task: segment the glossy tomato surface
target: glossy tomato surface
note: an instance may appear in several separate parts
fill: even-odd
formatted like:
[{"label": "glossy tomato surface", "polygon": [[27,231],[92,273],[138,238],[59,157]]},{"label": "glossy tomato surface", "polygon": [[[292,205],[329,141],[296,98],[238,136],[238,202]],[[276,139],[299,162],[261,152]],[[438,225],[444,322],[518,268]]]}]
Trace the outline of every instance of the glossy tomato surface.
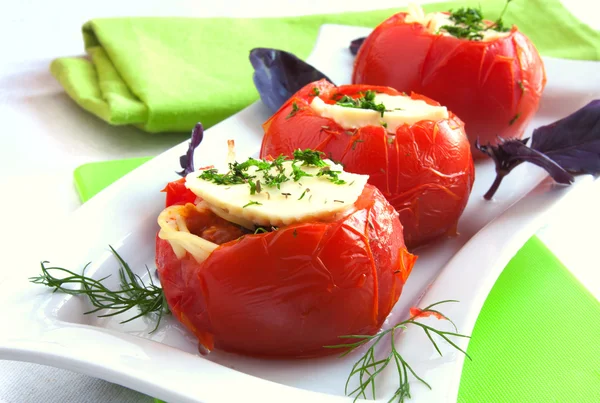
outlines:
[{"label": "glossy tomato surface", "polygon": [[305,223],[282,228],[268,233],[247,235],[219,246],[200,264],[188,253],[181,259],[177,259],[169,242],[156,237],[156,261],[162,286],[172,312],[208,349],[217,348],[249,355],[280,357],[311,357],[338,352],[322,346],[340,344],[338,336],[353,334],[375,334],[396,302],[416,257],[407,252],[402,238],[402,227],[394,210],[376,188],[366,185],[353,210],[337,221]]},{"label": "glossy tomato surface", "polygon": [[177,205],[181,204],[192,203],[196,200],[197,196],[192,192],[186,188],[185,183],[185,177],[178,180],[168,183],[166,187],[161,191],[166,193],[166,206]]},{"label": "glossy tomato surface", "polygon": [[[406,13],[398,13],[380,24],[365,40],[356,57],[352,79],[352,83],[389,86],[401,91],[413,91],[430,97],[446,106],[465,122],[466,131],[472,147],[477,138],[483,144],[497,142],[497,136],[505,138],[521,137],[528,123],[538,109],[539,100],[546,82],[545,70],[540,56],[531,41],[514,27],[506,37],[488,41],[473,41],[429,33],[422,24],[405,22]],[[474,158],[483,158],[484,154],[474,149],[473,154]]]},{"label": "glossy tomato surface", "polygon": [[[309,107],[317,91],[325,102],[332,103],[342,95],[357,97],[369,89],[395,96],[402,94],[392,88],[361,85],[350,85],[337,87],[326,81],[322,80],[307,85],[296,94],[272,117],[263,126],[265,132],[260,153],[263,158],[268,156],[289,155],[296,149],[310,148],[320,150],[329,158],[344,165],[346,171],[369,175],[369,183],[377,187],[399,213],[404,230],[405,241],[409,249],[421,245],[441,236],[455,234],[457,222],[465,207],[474,182],[474,170],[471,153],[461,120],[449,112],[449,118],[437,121],[425,120],[413,124],[399,126],[395,134],[389,134],[383,126],[367,126],[356,129],[346,129],[337,124],[333,119],[322,117]],[[438,102],[414,93],[410,97],[438,106]]]}]

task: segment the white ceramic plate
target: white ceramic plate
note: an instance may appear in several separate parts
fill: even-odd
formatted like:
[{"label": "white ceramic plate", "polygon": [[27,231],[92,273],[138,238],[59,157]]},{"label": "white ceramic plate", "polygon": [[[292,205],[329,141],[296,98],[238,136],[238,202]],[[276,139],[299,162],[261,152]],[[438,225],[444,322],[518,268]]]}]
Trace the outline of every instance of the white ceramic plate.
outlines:
[{"label": "white ceramic plate", "polygon": [[[97,377],[170,401],[194,402],[243,401],[285,402],[306,401],[349,401],[344,395],[344,382],[359,352],[342,359],[334,357],[305,360],[276,360],[254,359],[216,351],[205,357],[198,355],[195,339],[170,317],[155,333],[149,334],[154,325],[149,319],[140,319],[123,326],[118,322],[124,318],[100,318],[81,314],[91,307],[83,299],[49,293],[46,288],[29,284],[26,277],[38,274],[39,267],[22,267],[0,304],[0,313],[6,326],[0,334],[0,358],[35,362],[65,368]],[[558,204],[564,209],[586,195],[594,179],[583,175],[570,187],[555,186],[538,167],[522,165],[504,181],[493,202],[483,201],[482,196],[494,178],[494,168],[490,161],[477,163],[475,187],[459,226],[460,236],[438,242],[419,251],[419,259],[399,301],[384,327],[406,318],[410,306],[424,306],[443,299],[457,299],[462,302],[443,307],[443,312],[453,319],[462,333],[470,334],[486,296],[503,268],[520,247],[539,227]],[[168,182],[175,179],[179,156],[185,152],[188,144],[181,144],[152,160],[103,191],[78,210],[63,228],[58,228],[38,252],[40,260],[76,270],[91,261],[87,274],[97,278],[116,273],[118,265],[107,250],[110,243],[140,275],[145,275],[144,265],[154,266],[154,236],[157,229],[156,218],[164,203],[164,197],[159,191]],[[419,329],[409,328],[396,339],[397,347],[417,373],[433,386],[432,391],[413,381],[411,389],[414,401],[456,401],[464,356],[441,342],[444,357],[437,355],[427,338]],[[548,85],[532,127],[548,123],[572,112],[600,94],[599,63],[546,59]],[[205,132],[205,140],[194,156],[197,166],[208,165],[223,159],[226,154],[226,139],[235,138],[238,158],[258,154],[262,134],[261,123],[269,117],[269,111],[259,102]],[[363,28],[327,25],[322,27],[316,46],[309,60],[338,84],[348,83],[353,59],[347,50],[348,41],[370,32]],[[396,376],[392,371],[381,373],[377,397],[386,402],[396,389]],[[468,339],[456,339],[457,344],[466,350]]]}]

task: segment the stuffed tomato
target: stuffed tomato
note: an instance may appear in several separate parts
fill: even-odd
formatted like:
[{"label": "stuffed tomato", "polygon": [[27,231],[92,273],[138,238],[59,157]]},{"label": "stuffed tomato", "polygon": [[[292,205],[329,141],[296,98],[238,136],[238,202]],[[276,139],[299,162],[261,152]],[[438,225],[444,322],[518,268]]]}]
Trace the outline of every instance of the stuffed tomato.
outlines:
[{"label": "stuffed tomato", "polygon": [[[343,172],[342,168],[321,158],[319,152],[298,151],[293,160],[249,160],[242,164],[232,163],[224,174],[210,168],[189,174],[183,187],[177,185],[166,187],[168,199],[183,201],[167,207],[159,216],[160,229],[156,239],[156,261],[161,282],[168,304],[175,317],[189,329],[208,350],[216,348],[248,355],[279,357],[310,357],[336,352],[323,346],[338,344],[342,335],[376,333],[396,302],[416,258],[404,246],[402,226],[395,211],[377,189],[369,185],[365,176]],[[195,197],[194,203],[184,202]]]},{"label": "stuffed tomato", "polygon": [[[504,28],[501,18],[495,22],[484,20],[479,9],[459,9],[453,12],[425,14],[419,7],[412,7],[409,11],[396,14],[379,25],[364,41],[356,57],[352,79],[352,83],[390,86],[400,91],[414,91],[433,98],[450,109],[465,122],[466,131],[472,147],[477,139],[482,143],[496,143],[498,138],[520,138],[537,109],[546,80],[543,62],[532,42],[515,27],[509,30]],[[484,153],[474,152],[474,158],[482,158]]]},{"label": "stuffed tomato", "polygon": [[426,97],[414,93],[408,96],[388,87],[357,85],[336,86],[324,80],[307,85],[292,97],[263,126],[265,132],[261,149],[261,156],[285,154],[290,156],[296,148],[314,148],[343,165],[346,171],[369,175],[369,183],[377,187],[398,212],[404,229],[405,242],[410,249],[442,236],[455,234],[457,222],[465,207],[474,181],[474,170],[471,153],[462,121],[440,104]]}]

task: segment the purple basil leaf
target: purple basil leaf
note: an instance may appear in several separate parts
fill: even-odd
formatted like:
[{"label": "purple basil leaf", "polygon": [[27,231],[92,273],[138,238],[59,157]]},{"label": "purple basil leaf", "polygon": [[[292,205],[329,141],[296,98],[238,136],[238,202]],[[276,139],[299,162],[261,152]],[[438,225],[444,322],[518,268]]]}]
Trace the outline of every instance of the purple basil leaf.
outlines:
[{"label": "purple basil leaf", "polygon": [[529,139],[523,139],[521,140],[517,139],[509,140],[499,139],[498,145],[481,145],[478,139],[475,145],[477,149],[491,157],[496,165],[496,171],[507,174],[514,168],[522,162],[518,159],[513,157],[521,147],[527,147],[526,144]]},{"label": "purple basil leaf", "polygon": [[476,141],[476,148],[488,155],[494,160],[496,167],[496,171],[497,177],[489,190],[483,197],[488,200],[491,199],[498,188],[503,178],[517,166],[524,162],[528,162],[536,165],[546,170],[549,174],[556,182],[564,184],[570,184],[574,180],[573,176],[554,161],[544,154],[527,146],[528,139],[518,140],[520,139],[505,140],[499,139],[498,145],[481,145]]},{"label": "purple basil leaf", "polygon": [[185,155],[180,156],[180,164],[183,169],[181,172],[177,172],[178,175],[184,177],[195,170],[194,166],[193,157],[195,149],[199,146],[203,139],[204,132],[203,127],[201,123],[197,123],[192,131],[189,146],[187,151]]},{"label": "purple basil leaf", "polygon": [[362,38],[353,39],[355,40],[351,41],[349,48],[350,52],[354,55],[358,55],[357,54],[359,50],[366,38],[367,37],[360,37]]},{"label": "purple basil leaf", "polygon": [[263,102],[271,111],[275,112],[295,93],[307,84],[322,79],[331,80],[321,72],[309,64],[303,61],[291,53],[275,49],[267,48],[256,48],[251,50],[250,55],[250,61],[254,69],[253,80]]},{"label": "purple basil leaf", "polygon": [[579,110],[566,117],[548,125],[537,128],[533,131],[531,147],[543,153],[560,165],[566,170],[573,173],[600,173],[600,100],[594,100]]}]

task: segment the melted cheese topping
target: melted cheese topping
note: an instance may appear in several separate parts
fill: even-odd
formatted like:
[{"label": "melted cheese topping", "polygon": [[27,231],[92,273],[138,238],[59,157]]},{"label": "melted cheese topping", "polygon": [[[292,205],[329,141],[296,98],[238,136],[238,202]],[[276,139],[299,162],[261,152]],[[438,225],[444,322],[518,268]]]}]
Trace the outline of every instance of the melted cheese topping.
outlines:
[{"label": "melted cheese topping", "polygon": [[398,127],[405,124],[411,125],[422,120],[430,120],[437,121],[449,118],[447,108],[442,106],[433,106],[428,104],[422,100],[414,100],[407,96],[400,95],[396,96],[384,94],[376,94],[374,101],[377,104],[383,103],[386,109],[383,118],[379,112],[374,110],[346,107],[335,104],[326,104],[320,97],[315,97],[309,106],[321,116],[333,119],[336,123],[345,128],[353,129],[371,125],[384,125],[389,133],[395,134]]},{"label": "melted cheese topping", "polygon": [[182,259],[185,255],[187,250],[197,262],[203,262],[218,245],[208,241],[198,236],[191,233],[187,227],[185,220],[187,208],[196,208],[190,205],[176,205],[168,207],[162,211],[158,218],[158,222],[160,229],[158,234],[159,238],[168,241],[178,259]]},{"label": "melted cheese topping", "polygon": [[[441,12],[436,12],[425,14],[423,8],[413,3],[408,5],[407,14],[405,21],[407,23],[418,23],[424,26],[430,34],[438,34],[446,36],[453,36],[449,33],[444,31],[440,31],[441,27],[445,25],[456,26],[455,22],[451,20],[449,14]],[[480,31],[483,36],[482,41],[491,41],[508,36],[511,32],[500,32],[493,30]]]},{"label": "melted cheese topping", "polygon": [[[247,173],[256,177],[261,183],[261,191],[251,195],[248,183],[228,185],[221,185],[200,178],[201,172],[190,173],[186,178],[186,187],[204,200],[217,215],[251,229],[256,225],[265,226],[281,226],[313,220],[329,220],[334,219],[353,206],[360,195],[368,179],[368,175],[360,175],[344,172],[341,166],[325,160],[330,165],[329,170],[339,171],[338,178],[345,181],[345,185],[332,183],[326,176],[316,176],[321,168],[301,165],[300,161],[295,164],[311,176],[305,176],[296,182],[291,179],[280,184],[280,188],[265,186],[264,172],[258,171],[256,167],[250,167]],[[292,161],[285,161],[283,164],[285,176],[293,177]],[[270,174],[278,174],[277,170],[272,168]]]}]

